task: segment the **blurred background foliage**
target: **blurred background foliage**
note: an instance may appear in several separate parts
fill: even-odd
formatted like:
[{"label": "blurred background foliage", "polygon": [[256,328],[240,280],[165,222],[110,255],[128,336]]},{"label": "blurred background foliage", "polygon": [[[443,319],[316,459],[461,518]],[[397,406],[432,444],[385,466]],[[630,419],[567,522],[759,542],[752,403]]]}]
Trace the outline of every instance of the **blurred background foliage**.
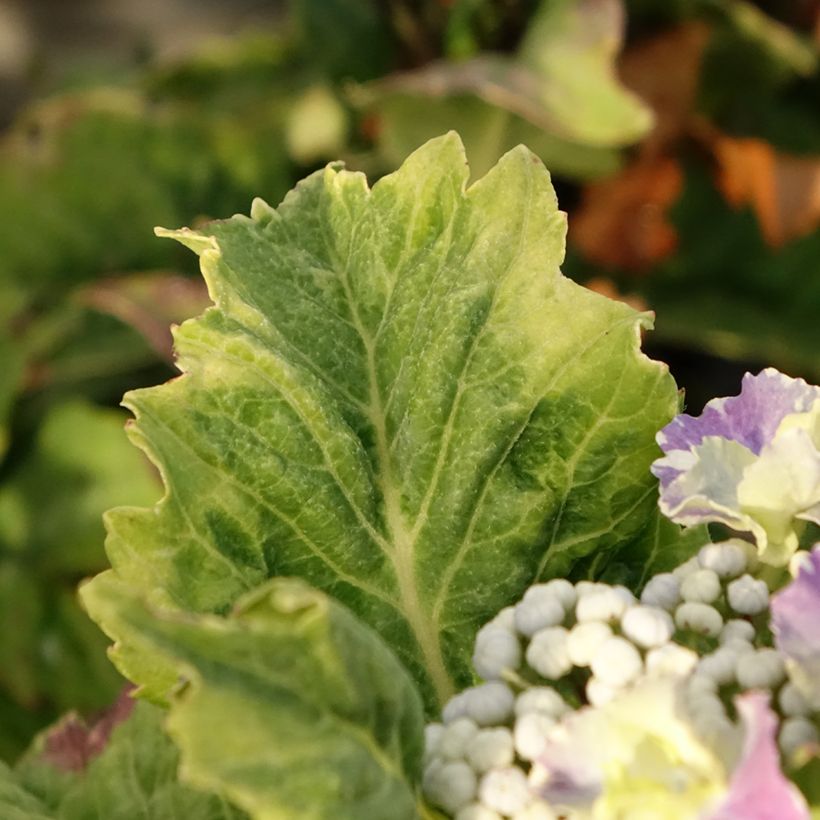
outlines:
[{"label": "blurred background foliage", "polygon": [[256,194],[275,204],[298,179],[334,158],[377,179],[421,143],[451,128],[462,133],[474,176],[481,176],[508,149],[523,141],[545,160],[570,219],[566,273],[596,291],[657,312],[656,331],[646,339],[650,355],[669,361],[693,411],[713,396],[736,392],[742,371],[772,364],[795,376],[820,379],[820,4],[815,0],[293,0],[197,0],[75,0],[0,0],[0,487],[0,757],[14,759],[38,728],[71,707],[90,713],[113,700],[121,682],[104,657],[105,641],[75,604],[74,586],[104,564],[102,511],[117,504],[150,504],[162,492],[157,477],[121,432],[125,418],[116,407],[123,391],[173,376],[169,325],[198,313],[209,300],[187,254],[152,235],[154,225],[175,227],[247,211]]}]

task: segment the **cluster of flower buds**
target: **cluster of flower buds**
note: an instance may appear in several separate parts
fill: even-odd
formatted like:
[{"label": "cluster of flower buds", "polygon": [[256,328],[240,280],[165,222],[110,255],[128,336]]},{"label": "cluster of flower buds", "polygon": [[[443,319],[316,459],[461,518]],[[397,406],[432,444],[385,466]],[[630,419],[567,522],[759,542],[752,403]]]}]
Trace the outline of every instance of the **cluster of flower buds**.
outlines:
[{"label": "cluster of flower buds", "polygon": [[789,679],[783,657],[773,646],[769,622],[769,590],[752,545],[734,539],[703,547],[696,556],[670,572],[651,577],[638,599],[626,587],[556,579],[532,586],[515,606],[504,609],[477,633],[473,658],[474,670],[485,682],[456,694],[443,709],[442,722],[427,725],[423,791],[430,802],[460,820],[540,820],[559,816],[539,793],[537,763],[556,728],[566,716],[584,706],[600,707],[652,675],[680,678],[683,704],[695,733],[719,755],[737,746],[739,728],[732,697],[743,690],[767,690],[780,715],[779,746],[786,756],[818,738],[818,715]]}]

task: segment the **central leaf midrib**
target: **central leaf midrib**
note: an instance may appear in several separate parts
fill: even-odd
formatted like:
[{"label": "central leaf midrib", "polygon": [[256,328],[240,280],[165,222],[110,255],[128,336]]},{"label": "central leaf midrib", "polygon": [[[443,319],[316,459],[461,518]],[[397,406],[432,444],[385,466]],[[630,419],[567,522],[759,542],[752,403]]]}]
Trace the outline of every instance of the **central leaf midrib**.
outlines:
[{"label": "central leaf midrib", "polygon": [[[442,705],[451,697],[455,689],[453,681],[445,665],[439,635],[430,616],[422,607],[414,572],[414,538],[401,510],[400,493],[393,476],[388,436],[385,421],[385,410],[379,389],[374,340],[361,319],[349,282],[349,263],[356,236],[356,225],[351,232],[345,261],[334,258],[353,324],[364,346],[369,395],[369,402],[366,414],[375,434],[377,466],[373,477],[382,495],[388,547],[386,553],[394,568],[402,609],[421,651],[425,667],[434,688],[438,702]],[[333,242],[328,242],[328,249],[335,258]]]}]

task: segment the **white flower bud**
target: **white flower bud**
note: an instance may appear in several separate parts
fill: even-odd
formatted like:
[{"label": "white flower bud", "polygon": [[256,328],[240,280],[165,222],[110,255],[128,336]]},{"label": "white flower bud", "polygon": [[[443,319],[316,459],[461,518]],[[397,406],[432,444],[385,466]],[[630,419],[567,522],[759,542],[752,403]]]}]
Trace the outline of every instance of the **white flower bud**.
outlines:
[{"label": "white flower bud", "polygon": [[572,664],[568,656],[567,645],[568,631],[562,627],[550,627],[541,630],[534,635],[526,651],[526,659],[529,666],[545,678],[556,680],[571,670]]},{"label": "white flower bud", "polygon": [[590,593],[590,592],[608,588],[607,585],[598,582],[584,581],[580,581],[575,584],[576,599],[580,599],[583,596]]},{"label": "white flower bud", "polygon": [[817,730],[813,723],[804,717],[788,717],[782,722],[778,736],[778,742],[781,749],[786,755],[790,755],[805,744],[817,742],[818,738]]},{"label": "white flower bud", "polygon": [[502,820],[501,815],[480,803],[471,803],[459,810],[455,816],[454,820]]},{"label": "white flower bud", "polygon": [[491,623],[479,630],[476,637],[475,646],[472,660],[476,673],[485,680],[491,680],[498,679],[503,671],[516,669],[521,665],[522,655],[519,638],[512,631]]},{"label": "white flower bud", "polygon": [[528,594],[537,589],[544,593],[544,587],[536,587],[530,589],[523,599],[515,608],[515,623],[517,631],[527,637],[531,637],[539,630],[547,627],[558,626],[563,622],[566,614],[564,608],[558,598],[548,591],[544,594],[531,596]]},{"label": "white flower bud", "polygon": [[696,698],[716,696],[719,686],[717,681],[710,677],[701,673],[697,670],[685,681],[685,691],[689,699]]},{"label": "white flower bud", "polygon": [[756,579],[747,574],[727,584],[727,592],[729,605],[737,612],[744,615],[754,615],[766,609],[769,603],[769,594],[768,589],[764,581]]},{"label": "white flower bud", "polygon": [[519,767],[507,767],[489,771],[482,777],[479,787],[479,797],[484,804],[504,815],[510,815],[522,810],[534,799],[530,791],[526,775]]},{"label": "white flower bud", "polygon": [[458,811],[455,816],[454,820],[502,820],[501,815],[480,803],[470,803]]},{"label": "white flower bud", "polygon": [[637,605],[629,608],[624,614],[621,621],[621,627],[624,634],[632,641],[642,647],[647,648],[657,647],[664,644],[670,640],[675,630],[674,623],[669,613],[658,607],[643,605]]},{"label": "white flower bud", "polygon": [[800,717],[805,716],[811,713],[812,709],[809,703],[800,691],[791,681],[787,681],[779,691],[778,700],[781,710],[783,714],[792,717]]},{"label": "white flower bud", "polygon": [[707,604],[695,602],[687,602],[678,606],[675,612],[675,622],[679,629],[690,630],[711,637],[718,637],[723,626],[723,619],[719,612],[713,607]]},{"label": "white flower bud", "polygon": [[706,545],[698,552],[698,561],[703,568],[713,570],[719,577],[724,579],[736,577],[747,569],[747,556],[745,551],[736,540],[729,540],[719,543]]},{"label": "white flower bud", "polygon": [[466,715],[480,726],[490,726],[502,724],[512,715],[515,699],[513,692],[505,683],[493,681],[464,690],[463,694],[466,700]]},{"label": "white flower bud", "polygon": [[512,820],[558,820],[558,816],[547,803],[538,801],[531,804],[520,812],[516,812],[512,817]]},{"label": "white flower bud", "polygon": [[628,603],[622,593],[611,587],[605,587],[581,595],[576,606],[576,617],[579,622],[618,620],[627,608]]},{"label": "white flower bud", "polygon": [[460,717],[446,726],[439,740],[438,749],[439,756],[446,760],[454,760],[464,758],[466,754],[467,749],[479,730],[474,721],[466,717]]},{"label": "white flower bud", "polygon": [[643,662],[640,654],[633,644],[620,637],[613,637],[606,640],[601,646],[591,664],[593,675],[599,680],[611,686],[618,687],[624,686],[637,678],[643,670]]},{"label": "white flower bud", "polygon": [[425,744],[424,745],[424,755],[427,760],[438,755],[438,751],[441,739],[444,733],[444,726],[439,723],[430,723],[425,726],[424,733]]},{"label": "white flower bud", "polygon": [[697,673],[713,680],[719,685],[729,685],[735,681],[735,670],[740,654],[731,648],[721,646],[720,648],[702,658],[697,667]]},{"label": "white flower bud", "polygon": [[571,662],[577,666],[588,666],[604,641],[613,635],[612,630],[608,624],[600,621],[591,621],[583,623],[578,623],[569,631],[567,648]]},{"label": "white flower bud", "polygon": [[700,730],[706,721],[721,721],[727,718],[725,706],[717,694],[705,692],[694,694],[687,691],[686,707],[691,719]]},{"label": "white flower bud", "polygon": [[566,612],[571,612],[576,604],[577,598],[577,594],[573,584],[565,579],[557,578],[546,582],[543,586],[560,601]]},{"label": "white flower bud", "polygon": [[585,688],[585,692],[587,700],[592,706],[602,706],[610,701],[621,691],[619,687],[615,687],[593,676],[588,679]]},{"label": "white flower bud", "polygon": [[672,610],[680,601],[680,580],[671,573],[661,573],[651,578],[641,594],[640,599],[643,604],[659,607],[666,610]]},{"label": "white flower bud", "polygon": [[627,607],[637,604],[637,600],[635,596],[626,586],[620,585],[611,587],[614,592],[621,597]]},{"label": "white flower bud", "polygon": [[689,674],[695,667],[698,661],[698,655],[692,650],[674,643],[669,643],[663,646],[650,650],[646,656],[646,668],[651,675],[683,677]]},{"label": "white flower bud", "polygon": [[466,715],[467,699],[462,691],[453,696],[444,706],[442,712],[442,719],[445,724],[449,724]]},{"label": "white flower bud", "polygon": [[555,718],[559,718],[568,712],[570,708],[557,691],[551,687],[541,686],[533,686],[523,691],[517,698],[515,704],[515,714],[519,716],[529,712],[538,712]]},{"label": "white flower bud", "polygon": [[515,750],[521,758],[530,761],[535,760],[543,753],[547,740],[547,735],[556,722],[553,717],[539,712],[529,712],[517,717],[514,728],[514,740]]},{"label": "white flower bud", "polygon": [[722,591],[719,576],[712,569],[700,569],[684,578],[681,584],[681,595],[684,601],[707,603],[713,603],[720,595]]},{"label": "white flower bud", "polygon": [[785,666],[783,658],[774,648],[763,648],[750,653],[743,654],[738,658],[736,673],[738,684],[743,688],[769,689],[778,686],[785,676]]},{"label": "white flower bud", "polygon": [[466,759],[476,772],[482,773],[490,769],[507,766],[512,764],[514,757],[513,736],[509,729],[505,727],[486,729],[481,729],[473,739],[467,752]]},{"label": "white flower bud", "polygon": [[729,649],[739,656],[746,653],[755,651],[755,646],[745,639],[735,637],[721,642],[721,648]]},{"label": "white flower bud", "polygon": [[514,606],[509,606],[502,609],[485,627],[493,626],[503,628],[511,632],[515,632]]},{"label": "white flower bud", "polygon": [[745,620],[739,619],[731,619],[726,622],[719,637],[720,644],[724,644],[731,639],[737,638],[750,643],[754,640],[756,633],[754,625]]},{"label": "white flower bud", "polygon": [[690,718],[699,736],[704,740],[722,757],[734,757],[740,739],[737,732],[737,727],[725,713],[719,713],[716,707],[712,707],[690,714]]},{"label": "white flower bud", "polygon": [[672,573],[678,580],[682,582],[689,575],[701,569],[701,567],[696,555],[674,569]]},{"label": "white flower bud", "polygon": [[423,791],[430,802],[453,814],[473,800],[476,794],[477,784],[477,778],[471,767],[465,761],[446,761],[434,760],[425,770],[423,778]]}]

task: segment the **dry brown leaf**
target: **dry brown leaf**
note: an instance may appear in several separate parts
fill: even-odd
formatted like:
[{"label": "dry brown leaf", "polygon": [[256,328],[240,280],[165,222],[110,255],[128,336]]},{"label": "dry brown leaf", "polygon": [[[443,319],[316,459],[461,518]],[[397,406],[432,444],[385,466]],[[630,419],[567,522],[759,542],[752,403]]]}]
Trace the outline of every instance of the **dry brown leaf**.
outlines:
[{"label": "dry brown leaf", "polygon": [[793,239],[811,232],[820,224],[820,157],[804,157],[777,152],[769,142],[753,138],[737,138],[713,132],[710,143],[718,164],[718,186],[729,203],[735,207],[751,206],[758,220],[763,236],[770,245],[777,247]]},{"label": "dry brown leaf", "polygon": [[129,684],[122,691],[113,705],[99,714],[94,720],[88,722],[73,712],[66,715],[55,725],[47,730],[43,736],[42,758],[60,771],[69,772],[78,772],[84,770],[92,759],[104,750],[113,729],[128,718],[133,710],[135,702],[131,695],[134,687]]},{"label": "dry brown leaf", "polygon": [[616,268],[640,273],[671,254],[677,246],[677,233],[668,220],[667,210],[678,198],[682,189],[683,174],[677,161],[668,157],[640,160],[612,178],[586,186],[583,192],[581,204],[570,220],[569,240],[580,249],[588,260],[608,268]]},{"label": "dry brown leaf", "polygon": [[637,44],[624,53],[619,64],[620,76],[625,85],[637,94],[654,110],[655,126],[640,150],[645,154],[662,153],[687,130],[688,123],[694,109],[699,84],[702,59],[711,31],[704,22],[692,21]]}]

